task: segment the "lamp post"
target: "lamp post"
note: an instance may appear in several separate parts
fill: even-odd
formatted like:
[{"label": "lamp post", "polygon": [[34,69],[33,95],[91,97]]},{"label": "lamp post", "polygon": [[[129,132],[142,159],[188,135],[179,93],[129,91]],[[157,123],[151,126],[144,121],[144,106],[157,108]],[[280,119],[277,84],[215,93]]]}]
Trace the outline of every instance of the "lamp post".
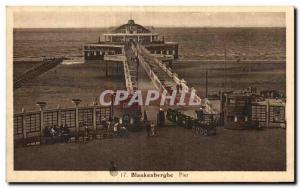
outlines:
[{"label": "lamp post", "polygon": [[76,131],[77,135],[79,131],[79,122],[78,107],[79,103],[80,105],[81,100],[79,99],[72,99],[72,102],[75,106],[75,119]]},{"label": "lamp post", "polygon": [[48,103],[44,102],[37,102],[36,105],[39,106],[40,110],[42,111],[46,105]]},{"label": "lamp post", "polygon": [[72,102],[75,106],[76,107],[80,104],[81,100],[82,99],[72,99]]},{"label": "lamp post", "polygon": [[111,120],[113,120],[114,112],[114,102],[116,94],[115,91],[111,96]]},{"label": "lamp post", "polygon": [[44,132],[43,129],[44,131],[43,118],[43,113],[44,107],[45,107],[47,103],[45,102],[37,102],[36,105],[39,106],[40,110],[40,134],[42,138]]}]

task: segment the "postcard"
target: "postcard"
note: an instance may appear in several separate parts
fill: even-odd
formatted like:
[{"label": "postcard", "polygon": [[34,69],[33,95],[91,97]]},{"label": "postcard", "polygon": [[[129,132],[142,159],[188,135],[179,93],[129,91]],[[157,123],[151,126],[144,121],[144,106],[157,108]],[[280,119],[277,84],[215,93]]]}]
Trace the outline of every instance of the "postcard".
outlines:
[{"label": "postcard", "polygon": [[289,6],[251,7],[222,6],[218,7],[118,6],[107,7],[103,6],[57,6],[53,7],[7,6],[7,182],[76,182],[121,183],[200,183],[253,182],[260,183],[295,182],[294,66],[294,8]]}]

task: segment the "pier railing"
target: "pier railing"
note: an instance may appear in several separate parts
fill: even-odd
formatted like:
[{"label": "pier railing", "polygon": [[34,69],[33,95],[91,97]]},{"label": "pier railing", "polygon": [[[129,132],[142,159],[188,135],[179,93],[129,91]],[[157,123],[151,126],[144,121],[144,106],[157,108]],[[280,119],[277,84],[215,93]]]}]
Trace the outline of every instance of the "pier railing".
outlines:
[{"label": "pier railing", "polygon": [[97,126],[101,125],[101,121],[105,118],[107,120],[112,118],[112,114],[111,107],[97,106],[93,106],[89,107],[84,107],[66,108],[62,109],[60,108],[48,110],[43,110],[32,112],[27,112],[24,110],[20,113],[15,113],[13,118],[15,119],[13,124],[14,128],[14,139],[16,143],[19,143],[28,140],[33,140],[40,141],[43,136],[46,127],[58,127],[65,126],[75,135],[79,133],[80,129],[87,127],[91,130],[96,130]]},{"label": "pier railing", "polygon": [[209,113],[217,114],[218,112],[212,108],[212,104],[211,106],[209,99],[202,99],[196,94],[196,90],[192,87],[189,87],[187,83],[184,79],[179,78],[177,73],[173,72],[174,71],[159,59],[151,54],[143,45],[137,44],[132,44],[131,47],[132,49],[139,58],[140,62],[143,66],[148,75],[156,87],[162,91],[167,91],[166,87],[162,83],[159,78],[154,72],[151,67],[151,63],[152,65],[154,64],[160,68],[165,74],[173,83],[173,85],[181,85],[183,91],[188,93],[188,92],[192,93],[193,92],[195,94],[194,99],[202,105],[205,106],[205,110],[208,114]]},{"label": "pier railing", "polygon": [[49,59],[44,59],[42,63],[34,67],[27,71],[23,74],[20,76],[15,80],[13,85],[14,89],[16,89],[22,86],[27,82],[33,79],[47,71],[53,68],[59,64],[65,59],[61,58],[51,58]]},{"label": "pier railing", "polygon": [[142,65],[148,76],[151,80],[156,88],[162,91],[167,91],[163,84],[161,82],[157,75],[154,72],[151,67],[149,63],[152,59],[146,54],[142,54],[138,51],[138,47],[135,46],[135,44],[132,44],[131,47],[131,49],[135,54],[138,58],[139,59],[139,63]]}]

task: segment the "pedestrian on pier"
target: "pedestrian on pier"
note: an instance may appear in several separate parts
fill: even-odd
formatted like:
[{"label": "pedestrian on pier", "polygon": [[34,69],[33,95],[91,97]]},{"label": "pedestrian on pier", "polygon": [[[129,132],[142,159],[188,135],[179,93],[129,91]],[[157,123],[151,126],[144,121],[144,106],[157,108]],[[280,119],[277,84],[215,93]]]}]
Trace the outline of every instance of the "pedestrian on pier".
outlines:
[{"label": "pedestrian on pier", "polygon": [[151,133],[151,127],[149,121],[145,121],[144,119],[145,128],[146,126],[147,137],[150,137]]},{"label": "pedestrian on pier", "polygon": [[179,86],[180,91],[182,91],[183,88],[181,83]]},{"label": "pedestrian on pier", "polygon": [[51,126],[50,130],[50,134],[51,136],[55,136],[56,134],[56,132],[53,126],[52,128]]},{"label": "pedestrian on pier", "polygon": [[152,121],[151,124],[151,132],[152,134],[150,135],[155,136],[156,134],[156,128],[154,123]]},{"label": "pedestrian on pier", "polygon": [[114,136],[118,136],[119,123],[118,120],[115,120],[115,124],[114,122],[113,128]]},{"label": "pedestrian on pier", "polygon": [[107,129],[110,135],[112,134],[113,129],[113,125],[111,121],[107,121]]},{"label": "pedestrian on pier", "polygon": [[147,114],[145,109],[144,112],[144,116],[143,114],[144,118],[144,121],[148,121],[148,119]]},{"label": "pedestrian on pier", "polygon": [[66,126],[68,125],[64,125],[62,131],[62,136],[65,143],[68,143],[70,139],[71,135],[70,137],[70,131],[68,127]]},{"label": "pedestrian on pier", "polygon": [[50,131],[49,125],[48,127],[47,125],[44,129],[44,136],[49,137],[51,136]]},{"label": "pedestrian on pier", "polygon": [[89,138],[89,130],[88,126],[85,125],[84,130],[84,142],[86,138],[87,141]]},{"label": "pedestrian on pier", "polygon": [[157,114],[157,125],[160,126],[164,126],[165,122],[165,116],[164,112],[162,108],[160,108],[159,112]]},{"label": "pedestrian on pier", "polygon": [[176,86],[177,93],[179,93],[180,87],[178,83]]}]

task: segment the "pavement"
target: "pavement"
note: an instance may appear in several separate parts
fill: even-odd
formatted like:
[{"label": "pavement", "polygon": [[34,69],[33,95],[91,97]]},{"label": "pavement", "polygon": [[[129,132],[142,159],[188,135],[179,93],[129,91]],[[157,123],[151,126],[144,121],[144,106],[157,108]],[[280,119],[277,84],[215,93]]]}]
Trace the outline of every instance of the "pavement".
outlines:
[{"label": "pavement", "polygon": [[136,132],[130,132],[128,138],[114,138],[98,140],[93,140],[86,143],[62,143],[50,145],[34,146],[15,148],[14,157],[14,164],[15,170],[90,170],[105,171],[110,168],[110,162],[114,161],[118,170],[143,171],[176,171],[180,170],[185,171],[269,171],[282,171],[286,169],[286,156],[285,129],[266,129],[261,131],[253,130],[228,130],[218,126],[216,136],[209,136],[197,135],[190,129],[174,126],[168,126],[166,127],[158,128],[157,135],[152,137],[147,137],[146,131]]}]

